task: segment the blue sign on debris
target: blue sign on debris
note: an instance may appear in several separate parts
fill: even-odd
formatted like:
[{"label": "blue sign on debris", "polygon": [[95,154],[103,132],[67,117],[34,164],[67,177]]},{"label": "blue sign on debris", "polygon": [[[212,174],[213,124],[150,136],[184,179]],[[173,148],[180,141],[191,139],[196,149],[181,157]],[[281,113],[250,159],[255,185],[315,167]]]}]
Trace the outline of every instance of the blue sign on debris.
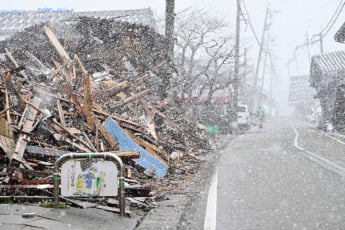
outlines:
[{"label": "blue sign on debris", "polygon": [[117,123],[110,118],[108,118],[105,123],[104,126],[105,128],[108,132],[119,144],[119,148],[122,150],[130,150],[134,152],[140,152],[140,158],[135,160],[138,164],[145,168],[155,167],[155,172],[158,176],[163,177],[168,169],[168,166],[159,160],[154,157],[133,141],[121,128]]}]

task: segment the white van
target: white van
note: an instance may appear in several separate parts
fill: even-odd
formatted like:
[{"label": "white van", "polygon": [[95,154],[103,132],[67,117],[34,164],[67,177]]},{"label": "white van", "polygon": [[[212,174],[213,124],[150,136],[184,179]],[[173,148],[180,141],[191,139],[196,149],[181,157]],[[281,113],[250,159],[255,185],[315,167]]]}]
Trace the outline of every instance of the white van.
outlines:
[{"label": "white van", "polygon": [[238,105],[237,114],[238,118],[237,123],[239,128],[240,127],[249,128],[250,126],[250,113],[246,104],[240,104]]}]

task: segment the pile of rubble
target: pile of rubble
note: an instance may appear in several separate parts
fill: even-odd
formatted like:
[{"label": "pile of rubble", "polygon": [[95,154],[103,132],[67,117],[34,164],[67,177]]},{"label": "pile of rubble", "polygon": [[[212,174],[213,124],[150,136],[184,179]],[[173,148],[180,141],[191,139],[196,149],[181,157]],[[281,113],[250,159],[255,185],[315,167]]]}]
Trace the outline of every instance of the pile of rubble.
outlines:
[{"label": "pile of rubble", "polygon": [[[169,79],[176,73],[165,49],[165,39],[149,27],[112,20],[89,18],[75,18],[57,25],[36,25],[0,43],[0,93],[0,187],[1,195],[13,195],[17,194],[34,195],[51,194],[53,179],[52,172],[55,160],[64,154],[71,152],[113,152],[125,162],[126,196],[144,197],[130,202],[146,209],[149,205],[142,203],[150,197],[159,197],[166,190],[174,189],[176,183],[168,183],[194,173],[198,167],[198,155],[206,153],[210,148],[203,129],[199,129],[197,124],[183,117],[184,105],[176,95],[169,93]],[[92,167],[92,162],[84,161],[82,166],[86,169]],[[108,199],[107,204],[116,206],[116,201]],[[84,206],[70,199],[68,201],[79,206]],[[87,198],[88,201],[96,199]]]}]

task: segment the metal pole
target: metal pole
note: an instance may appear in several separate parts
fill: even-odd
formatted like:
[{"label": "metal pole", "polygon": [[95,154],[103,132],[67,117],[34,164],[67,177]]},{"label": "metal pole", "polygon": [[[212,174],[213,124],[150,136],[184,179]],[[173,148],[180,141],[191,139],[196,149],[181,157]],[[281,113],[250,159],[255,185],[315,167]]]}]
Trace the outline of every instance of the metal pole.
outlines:
[{"label": "metal pole", "polygon": [[70,160],[89,159],[98,158],[102,158],[106,160],[109,160],[113,162],[117,165],[119,173],[119,185],[118,192],[120,211],[120,215],[123,216],[125,215],[125,200],[124,173],[124,169],[123,164],[121,159],[113,153],[107,152],[103,152],[105,153],[71,153],[65,154],[58,158],[55,163],[54,168],[53,178],[54,180],[54,200],[56,205],[60,204],[59,203],[59,182],[60,178],[59,169],[62,164],[66,161]]}]

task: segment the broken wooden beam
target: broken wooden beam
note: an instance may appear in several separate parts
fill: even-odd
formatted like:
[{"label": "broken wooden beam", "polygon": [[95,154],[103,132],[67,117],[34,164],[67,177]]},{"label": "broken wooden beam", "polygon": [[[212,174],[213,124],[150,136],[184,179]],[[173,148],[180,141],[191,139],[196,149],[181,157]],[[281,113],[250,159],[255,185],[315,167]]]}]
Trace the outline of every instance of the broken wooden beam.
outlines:
[{"label": "broken wooden beam", "polygon": [[87,123],[89,128],[93,131],[93,125],[94,121],[92,111],[92,107],[91,90],[91,80],[89,75],[85,75],[87,76],[84,78],[85,91],[84,96],[84,106],[86,117]]},{"label": "broken wooden beam", "polygon": [[101,133],[107,141],[112,147],[113,150],[118,150],[118,143],[108,132],[105,128],[104,126],[99,120],[95,119],[94,121],[96,126]]},{"label": "broken wooden beam", "polygon": [[66,132],[73,138],[77,140],[82,144],[88,149],[92,151],[92,149],[90,149],[89,145],[85,142],[75,135],[68,129],[64,126],[58,122],[57,122],[55,118],[53,119],[53,123],[60,127],[62,129]]},{"label": "broken wooden beam", "polygon": [[0,117],[0,146],[3,150],[5,153],[8,159],[11,159],[15,148],[15,143],[13,134],[13,130],[9,123],[2,117]]},{"label": "broken wooden beam", "polygon": [[121,82],[113,86],[102,91],[99,91],[95,93],[92,95],[92,99],[97,100],[103,100],[107,98],[115,95],[120,92],[129,87],[129,82],[127,81],[123,81],[125,82]]},{"label": "broken wooden beam", "polygon": [[[7,56],[15,66],[17,68],[19,68],[20,67],[17,62],[12,55],[6,48],[5,51]],[[28,75],[24,72],[26,71],[22,70],[18,73],[20,73],[24,76],[25,80],[30,84],[28,85],[31,85],[30,80],[29,82]]]},{"label": "broken wooden beam", "polygon": [[108,106],[113,109],[116,108],[120,107],[130,102],[140,98],[152,92],[151,91],[150,89],[149,89],[145,89],[147,90],[142,91],[135,95],[129,97],[125,100],[121,102]]},{"label": "broken wooden beam", "polygon": [[60,100],[57,100],[57,108],[61,124],[64,126],[65,126],[64,112],[61,105]]},{"label": "broken wooden beam", "polygon": [[28,145],[26,149],[26,153],[28,156],[40,158],[44,159],[51,158],[57,158],[65,154],[70,153],[67,151],[59,150],[51,148],[44,147],[44,148],[36,146],[32,146]]},{"label": "broken wooden beam", "polygon": [[52,44],[53,45],[60,56],[65,62],[69,64],[73,62],[72,61],[70,57],[69,57],[67,53],[64,49],[61,44],[56,37],[49,27],[45,27],[44,30],[45,33],[48,38]]},{"label": "broken wooden beam", "polygon": [[63,86],[65,87],[67,92],[71,98],[80,114],[84,121],[86,121],[86,119],[83,109],[80,105],[78,101],[73,94],[67,83],[64,83]]},{"label": "broken wooden beam", "polygon": [[10,108],[9,104],[8,91],[6,87],[5,89],[5,107],[7,118],[8,123],[10,124],[12,123],[9,111],[9,106]]},{"label": "broken wooden beam", "polygon": [[[24,124],[22,129],[23,133],[20,134],[16,144],[15,150],[11,159],[16,159],[14,160],[21,161],[23,158],[23,156],[27,143],[25,140],[28,132],[29,134],[32,130],[33,125],[38,111],[34,108],[30,106],[27,111],[26,115],[24,119]],[[38,108],[41,102],[40,98],[36,96],[37,97],[34,97],[31,104]]]}]

